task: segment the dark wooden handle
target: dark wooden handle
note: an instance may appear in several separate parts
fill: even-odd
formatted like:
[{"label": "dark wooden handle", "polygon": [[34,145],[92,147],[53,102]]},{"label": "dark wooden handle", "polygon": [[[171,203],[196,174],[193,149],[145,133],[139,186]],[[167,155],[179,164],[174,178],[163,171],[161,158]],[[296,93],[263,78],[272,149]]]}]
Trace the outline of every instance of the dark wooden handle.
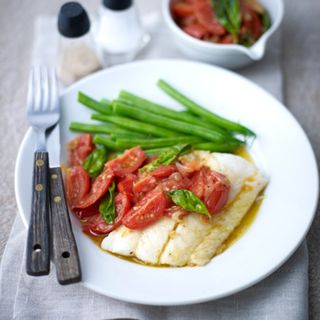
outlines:
[{"label": "dark wooden handle", "polygon": [[51,191],[50,200],[52,224],[52,243],[53,257],[56,268],[58,282],[64,285],[74,283],[81,281],[81,273],[80,264],[77,247],[73,233],[67,206],[64,190],[63,178],[62,176],[61,169],[58,167],[50,169],[50,187]]},{"label": "dark wooden handle", "polygon": [[27,274],[34,276],[48,275],[50,271],[50,243],[49,212],[49,203],[48,164],[48,152],[35,152],[34,159],[32,197],[31,214],[28,232],[27,246],[26,269]]}]

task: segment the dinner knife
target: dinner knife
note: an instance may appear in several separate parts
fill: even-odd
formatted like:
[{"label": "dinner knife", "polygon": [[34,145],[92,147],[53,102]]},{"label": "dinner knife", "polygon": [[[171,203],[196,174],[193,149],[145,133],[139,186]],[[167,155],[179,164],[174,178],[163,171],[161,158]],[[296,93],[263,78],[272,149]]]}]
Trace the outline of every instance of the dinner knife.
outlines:
[{"label": "dinner knife", "polygon": [[60,167],[60,127],[59,122],[48,136],[47,144],[49,155],[49,163],[50,167],[49,171],[50,191],[51,224],[53,261],[55,265],[58,282],[63,285],[74,283],[81,281],[81,273],[80,262],[76,243],[72,229],[65,193],[62,171]]}]

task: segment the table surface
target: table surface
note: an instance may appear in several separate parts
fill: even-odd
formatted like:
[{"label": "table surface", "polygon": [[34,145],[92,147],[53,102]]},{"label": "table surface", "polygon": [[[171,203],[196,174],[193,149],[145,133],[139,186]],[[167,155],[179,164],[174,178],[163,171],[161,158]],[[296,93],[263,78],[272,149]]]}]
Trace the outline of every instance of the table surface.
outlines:
[{"label": "table surface", "polygon": [[[0,0],[0,48],[0,105],[1,115],[0,119],[1,137],[0,146],[2,150],[0,165],[1,175],[0,184],[1,188],[0,199],[1,210],[0,221],[0,257],[2,256],[17,210],[14,194],[14,170],[15,160],[20,143],[27,128],[25,116],[25,100],[27,88],[27,79],[30,66],[33,37],[33,23],[36,16],[43,14],[56,14],[59,6],[66,1],[54,0],[49,1],[35,0],[31,1],[21,0]],[[302,125],[310,139],[318,160],[320,156],[320,132],[317,127],[320,123],[320,112],[319,108],[320,94],[319,86],[320,82],[320,65],[319,61],[320,43],[320,7],[319,0],[309,0],[305,2],[297,0],[285,0],[285,17],[282,25],[281,58],[284,77],[284,100],[286,105]],[[319,210],[307,237],[309,250],[309,285],[310,319],[320,319],[320,280],[319,276],[320,264],[320,238],[317,233],[320,228]],[[142,13],[150,11],[154,6],[153,1],[143,0],[136,0]],[[99,1],[81,1],[90,12],[96,9]]]}]

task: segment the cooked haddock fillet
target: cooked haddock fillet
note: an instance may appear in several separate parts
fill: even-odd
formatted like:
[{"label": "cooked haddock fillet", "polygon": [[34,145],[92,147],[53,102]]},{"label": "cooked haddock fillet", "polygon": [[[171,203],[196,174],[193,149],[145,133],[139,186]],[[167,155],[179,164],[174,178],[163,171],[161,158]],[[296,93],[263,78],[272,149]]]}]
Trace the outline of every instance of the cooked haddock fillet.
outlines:
[{"label": "cooked haddock fillet", "polygon": [[148,227],[142,231],[136,247],[134,252],[137,258],[145,262],[154,264],[158,263],[160,255],[168,239],[171,232],[174,228],[177,222],[175,219],[167,217],[163,217],[156,223]]},{"label": "cooked haddock fillet", "polygon": [[267,182],[266,178],[258,171],[257,174],[251,179],[246,181],[245,185],[242,190],[232,203],[228,207],[228,208],[219,214],[213,217],[212,228],[208,235],[204,239],[197,247],[192,254],[188,262],[188,265],[192,265],[201,266],[207,264],[217,252],[217,251],[232,232],[240,223],[247,212],[254,202],[256,198],[263,188],[266,186]]},{"label": "cooked haddock fillet", "polygon": [[101,245],[102,249],[125,256],[135,256],[142,261],[153,264],[158,263],[160,255],[169,237],[170,233],[174,229],[178,219],[177,215],[170,218],[165,216],[154,224],[142,230],[131,230],[124,226],[123,225],[112,232],[102,241]]},{"label": "cooked haddock fillet", "polygon": [[201,214],[191,213],[180,220],[175,214],[173,218],[164,217],[154,224],[142,230],[131,230],[122,226],[112,232],[102,241],[101,248],[124,256],[134,256],[146,263],[168,265],[172,266],[199,265],[207,264],[231,233],[239,224],[255,200],[260,191],[265,187],[267,181],[255,166],[241,157],[229,154],[211,153],[204,151],[197,151],[182,157],[181,161],[185,164],[193,161],[201,166],[206,166],[227,176],[231,183],[231,188],[226,209],[213,217],[209,223]]},{"label": "cooked haddock fillet", "polygon": [[205,218],[199,214],[195,213],[190,213],[189,215],[185,216],[182,220],[178,225],[172,237],[169,241],[162,254],[160,258],[160,263],[169,265],[174,266],[181,266],[186,265],[193,251],[206,235],[210,232],[211,228],[211,224],[203,219]]},{"label": "cooked haddock fillet", "polygon": [[141,235],[141,231],[131,230],[126,227],[122,225],[118,228],[112,232],[102,241],[101,246],[102,249],[107,250],[111,252],[126,256],[133,256],[136,246]]}]

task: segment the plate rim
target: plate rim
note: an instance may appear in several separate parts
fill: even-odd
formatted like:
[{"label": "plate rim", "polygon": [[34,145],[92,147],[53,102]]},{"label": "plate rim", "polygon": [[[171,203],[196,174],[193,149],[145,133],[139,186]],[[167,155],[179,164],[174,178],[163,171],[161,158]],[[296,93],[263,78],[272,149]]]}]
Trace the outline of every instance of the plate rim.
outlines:
[{"label": "plate rim", "polygon": [[[233,290],[226,291],[222,294],[218,295],[217,294],[203,298],[195,299],[196,298],[184,299],[180,302],[174,301],[168,301],[165,303],[150,299],[147,302],[136,298],[128,299],[116,294],[107,293],[94,285],[83,281],[80,283],[87,288],[103,295],[123,301],[140,304],[159,306],[169,306],[186,305],[216,300],[229,296],[242,291],[256,284],[266,278],[280,268],[284,263],[288,261],[304,240],[310,228],[315,217],[319,194],[319,174],[318,167],[314,151],[310,141],[302,126],[285,105],[266,90],[257,84],[241,75],[221,67],[200,62],[180,59],[151,59],[149,60],[141,60],[128,63],[101,70],[83,78],[65,89],[60,95],[60,99],[79,86],[88,81],[102,74],[107,73],[111,70],[121,69],[138,65],[164,63],[182,63],[194,65],[199,65],[214,70],[216,69],[239,79],[270,98],[275,101],[286,115],[286,117],[290,117],[299,128],[302,135],[310,150],[310,159],[313,163],[314,167],[316,184],[314,192],[316,196],[313,205],[312,213],[303,234],[290,251],[285,256],[281,261],[267,272],[246,284]],[[28,222],[25,217],[23,207],[19,197],[18,184],[18,171],[22,156],[22,151],[33,130],[29,127],[23,138],[19,148],[15,164],[14,177],[14,184],[15,196],[19,214],[22,219],[24,226],[28,228]]]}]

